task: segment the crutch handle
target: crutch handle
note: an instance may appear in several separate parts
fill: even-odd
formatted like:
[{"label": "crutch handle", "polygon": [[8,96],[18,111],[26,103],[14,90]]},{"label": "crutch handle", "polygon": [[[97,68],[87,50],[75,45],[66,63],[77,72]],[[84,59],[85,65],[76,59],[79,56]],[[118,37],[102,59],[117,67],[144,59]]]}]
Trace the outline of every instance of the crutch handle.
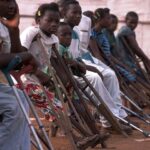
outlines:
[{"label": "crutch handle", "polygon": [[2,71],[5,75],[6,74],[8,73],[19,65],[22,61],[21,57],[17,56],[15,56],[10,62],[7,66],[8,67],[3,68]]},{"label": "crutch handle", "polygon": [[22,61],[22,60],[19,56],[15,56],[10,62],[7,67],[3,68],[2,71],[4,74],[7,80],[11,87],[12,85],[13,87],[14,83],[10,75],[10,71],[17,67]]}]

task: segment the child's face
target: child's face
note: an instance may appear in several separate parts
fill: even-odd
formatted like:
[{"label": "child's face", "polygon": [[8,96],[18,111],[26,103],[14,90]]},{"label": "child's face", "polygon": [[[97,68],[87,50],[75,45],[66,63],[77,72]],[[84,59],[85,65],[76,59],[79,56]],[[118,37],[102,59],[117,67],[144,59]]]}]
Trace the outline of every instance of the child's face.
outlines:
[{"label": "child's face", "polygon": [[126,21],[127,26],[132,30],[133,30],[137,27],[138,23],[138,19],[134,17],[129,16]]},{"label": "child's face", "polygon": [[78,25],[80,23],[82,11],[80,5],[76,4],[70,4],[68,7],[68,8],[65,13],[65,18],[69,24],[73,27]]},{"label": "child's face", "polygon": [[64,25],[66,26],[62,26],[58,28],[57,35],[59,39],[60,44],[62,44],[62,45],[67,47],[71,44],[72,34],[72,30],[70,26],[68,25]]},{"label": "child's face", "polygon": [[6,19],[11,19],[16,15],[17,9],[17,5],[15,0],[0,0],[0,8],[1,12],[0,10],[0,16],[3,17],[8,18]]},{"label": "child's face", "polygon": [[57,32],[58,24],[59,26],[59,22],[60,16],[59,18],[59,13],[54,11],[46,11],[44,15],[40,18],[39,17],[38,23],[41,30],[46,34],[53,34]]},{"label": "child's face", "polygon": [[112,18],[110,20],[110,26],[108,28],[109,31],[113,32],[117,29],[118,21],[116,19]]},{"label": "child's face", "polygon": [[102,18],[102,23],[101,24],[103,28],[106,28],[110,26],[110,14],[107,14],[103,17],[105,18]]}]

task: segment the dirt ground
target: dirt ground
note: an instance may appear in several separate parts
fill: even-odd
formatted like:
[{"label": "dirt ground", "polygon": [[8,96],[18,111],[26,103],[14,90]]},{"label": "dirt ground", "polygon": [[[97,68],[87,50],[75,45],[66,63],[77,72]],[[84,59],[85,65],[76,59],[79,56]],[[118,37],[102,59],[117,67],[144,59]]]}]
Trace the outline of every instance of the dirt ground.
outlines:
[{"label": "dirt ground", "polygon": [[[142,133],[139,132],[134,130],[132,135],[131,135],[127,138],[126,138],[122,135],[113,134],[106,143],[107,143],[107,148],[103,150],[150,150],[150,138],[145,138]],[[62,137],[58,135],[54,138],[50,138],[55,150],[72,150],[71,144],[70,143],[67,137]],[[133,117],[130,119],[132,119],[139,123],[141,128],[142,128],[147,131],[150,131],[150,125],[147,125],[141,121]],[[89,150],[97,150],[101,149],[101,147],[100,145],[96,145],[98,146],[93,149],[86,149]],[[44,121],[44,125],[47,126],[50,124]],[[0,80],[3,81],[5,80],[3,79],[0,74]],[[148,110],[149,115],[150,114],[150,110]],[[32,150],[34,150],[36,149],[32,147]],[[41,115],[40,113],[40,117],[44,117]]]},{"label": "dirt ground", "polygon": [[[145,138],[142,133],[139,132],[135,130],[133,130],[133,134],[128,137],[127,138],[122,135],[114,134],[116,133],[112,134],[111,135],[107,142],[107,148],[103,150],[150,150],[150,138]],[[56,150],[72,150],[71,144],[70,143],[67,137],[63,137],[58,135],[56,137],[52,138],[50,138],[53,145],[55,149]],[[138,119],[134,117],[131,117],[131,120],[133,120],[139,123],[141,128],[147,131],[150,131],[150,125],[148,125]],[[86,150],[97,150],[102,149],[100,145],[100,144],[98,146],[93,149],[89,148]],[[35,150],[34,148],[31,150]],[[149,110],[148,112],[150,112]],[[46,122],[45,124],[47,124]]]},{"label": "dirt ground", "polygon": [[[146,138],[140,133],[136,131],[134,131],[132,135],[127,138],[126,138],[121,135],[116,135],[118,134],[111,135],[111,136],[107,143],[108,148],[104,150],[107,150],[138,150],[150,150],[150,138]],[[72,150],[72,149],[67,139],[68,138],[60,137],[55,137],[57,138],[52,138],[52,142],[56,150]],[[87,150],[96,150],[101,149],[101,146],[99,145],[97,145],[97,147],[93,149],[88,148],[90,149]],[[150,131],[150,127],[146,126],[142,124],[142,127]]]}]

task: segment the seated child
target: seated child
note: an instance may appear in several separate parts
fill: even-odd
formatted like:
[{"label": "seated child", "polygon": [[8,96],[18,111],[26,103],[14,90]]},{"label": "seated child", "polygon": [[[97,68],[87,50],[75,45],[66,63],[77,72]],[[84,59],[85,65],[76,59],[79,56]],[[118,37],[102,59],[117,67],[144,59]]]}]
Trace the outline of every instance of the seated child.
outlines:
[{"label": "seated child", "polygon": [[[118,43],[122,51],[120,53],[122,62],[126,64],[129,67],[137,70],[137,74],[141,75],[141,73],[139,72],[134,59],[131,53],[135,54],[143,61],[146,66],[150,66],[150,59],[145,55],[143,51],[139,46],[136,40],[136,36],[134,31],[136,28],[137,27],[139,18],[137,13],[132,11],[130,12],[128,12],[125,18],[125,21],[126,25],[122,26],[118,32],[117,37]],[[132,51],[130,52],[128,48],[123,44],[121,37],[124,37],[127,41],[128,44]]]},{"label": "seated child", "polygon": [[136,80],[136,76],[131,73],[122,66],[121,65],[122,63],[120,55],[119,57],[120,53],[120,49],[115,37],[114,33],[117,28],[118,23],[118,19],[115,15],[111,14],[110,17],[110,22],[108,27],[107,25],[107,27],[102,30],[104,31],[102,31],[105,36],[106,36],[110,46],[110,50],[111,56],[113,56],[116,62],[113,63],[117,64],[115,66],[116,68],[127,81],[131,81],[131,82]]},{"label": "seated child", "polygon": [[[120,91],[117,95],[117,89],[119,92],[119,86],[118,81],[113,71],[114,75],[113,77],[112,75],[110,79],[109,77],[110,73],[109,75],[110,70],[109,67],[102,68],[107,65],[104,65],[100,66],[101,62],[100,62],[95,58],[91,56],[91,59],[92,57],[93,61],[97,61],[99,63],[94,63],[90,61],[83,59],[81,60],[87,65],[88,63],[88,65],[96,67],[102,73],[104,77],[104,82],[97,73],[90,71],[86,71],[86,73],[85,75],[90,82],[96,90],[100,95],[106,104],[112,112],[114,115],[118,115],[124,118],[128,115],[121,109],[120,105],[122,105],[120,97]],[[64,21],[69,24],[72,29],[72,37],[71,44],[69,47],[69,52],[71,55],[73,59],[80,58],[82,57],[81,53],[82,53],[80,48],[79,47],[79,36],[75,30],[73,30],[74,27],[79,24],[81,17],[81,8],[78,2],[74,0],[66,2],[65,4]],[[101,120],[103,126],[106,127],[110,127],[110,126],[106,120]],[[88,92],[93,96],[93,93],[88,88]],[[95,98],[95,100],[97,103],[98,106],[100,102]],[[84,81],[80,80],[82,84],[82,82]],[[115,86],[113,89],[113,85]],[[115,89],[115,91],[112,90]]]},{"label": "seated child", "polygon": [[[11,87],[7,85],[0,83],[0,114],[2,117],[0,121],[0,144],[1,150],[29,150],[31,149],[30,142],[30,134],[29,127],[24,115],[21,110],[17,101],[16,97],[15,97]],[[28,52],[20,53],[10,53],[16,51],[13,47],[11,43],[11,37],[14,37],[14,39],[18,39],[19,41],[19,36],[15,37],[15,34],[11,34],[10,30],[18,29],[19,17],[17,4],[15,0],[0,0],[0,10],[4,10],[0,12],[0,69],[2,69],[6,67],[14,57],[18,56],[22,59],[22,63],[25,65],[32,65],[35,69],[37,66],[34,59],[31,54],[27,53]],[[20,96],[24,106],[27,112],[29,112],[29,109],[28,104],[23,94],[19,89],[18,92]]]}]

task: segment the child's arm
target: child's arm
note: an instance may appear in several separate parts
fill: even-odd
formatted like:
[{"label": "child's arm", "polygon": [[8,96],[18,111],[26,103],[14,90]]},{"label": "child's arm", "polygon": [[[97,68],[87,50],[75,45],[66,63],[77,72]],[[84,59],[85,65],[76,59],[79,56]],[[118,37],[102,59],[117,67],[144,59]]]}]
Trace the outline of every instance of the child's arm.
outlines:
[{"label": "child's arm", "polygon": [[102,61],[104,61],[100,53],[100,51],[96,41],[94,38],[91,38],[89,43],[90,51],[91,52],[93,56]]},{"label": "child's arm", "polygon": [[40,81],[42,85],[49,86],[49,85],[51,81],[50,75],[49,77],[46,73],[45,73],[38,69],[35,73],[35,74],[38,78]]},{"label": "child's arm", "polygon": [[26,65],[31,65],[33,67],[33,71],[37,70],[37,64],[33,56],[29,53],[23,52],[24,53],[12,54],[0,53],[0,59],[1,57],[0,62],[0,68],[3,68],[7,66],[13,58],[17,55],[20,57],[21,57],[22,61],[23,64]]},{"label": "child's arm", "polygon": [[16,53],[21,52],[23,51],[20,40],[20,36],[19,25],[20,18],[19,13],[19,9],[18,9],[16,14],[13,19],[10,20],[2,18],[0,19],[3,24],[8,28],[10,37],[11,45],[11,53]]},{"label": "child's arm", "polygon": [[134,36],[132,35],[130,35],[126,37],[129,44],[136,54],[141,58],[143,59],[141,60],[144,60],[148,62],[150,61],[148,57],[145,55],[143,51],[139,46]]},{"label": "child's arm", "polygon": [[72,59],[64,58],[66,64],[70,65],[71,67],[80,71],[81,73],[85,74],[86,72],[86,67],[84,63],[82,62],[77,61]]}]

